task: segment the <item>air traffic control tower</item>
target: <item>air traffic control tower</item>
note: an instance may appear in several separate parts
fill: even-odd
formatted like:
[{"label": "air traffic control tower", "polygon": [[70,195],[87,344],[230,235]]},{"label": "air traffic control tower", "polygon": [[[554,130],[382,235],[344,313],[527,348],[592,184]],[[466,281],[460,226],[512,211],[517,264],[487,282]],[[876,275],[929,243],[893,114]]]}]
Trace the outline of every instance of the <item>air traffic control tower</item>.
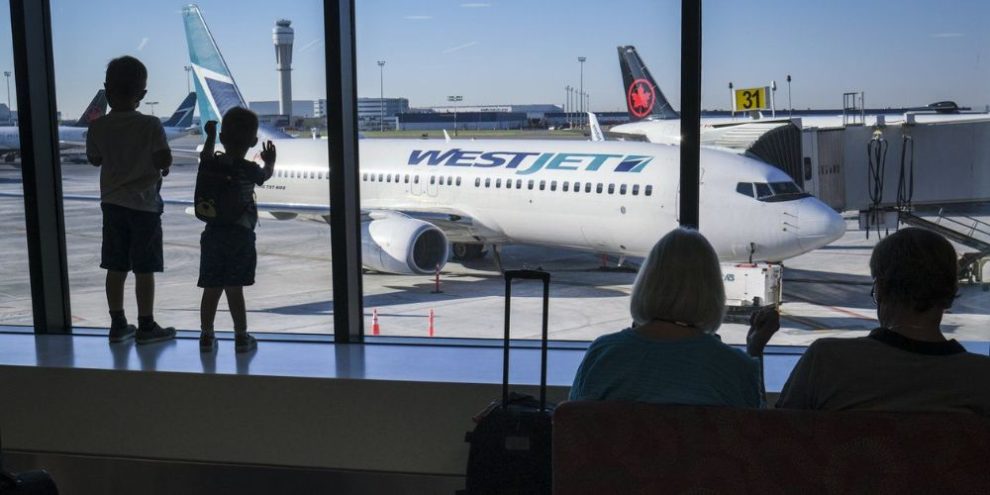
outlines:
[{"label": "air traffic control tower", "polygon": [[291,20],[279,19],[273,29],[273,41],[275,46],[276,62],[276,70],[279,75],[279,111],[281,115],[288,116],[291,121],[292,111],[291,72],[292,52],[294,37],[294,31],[290,26]]}]

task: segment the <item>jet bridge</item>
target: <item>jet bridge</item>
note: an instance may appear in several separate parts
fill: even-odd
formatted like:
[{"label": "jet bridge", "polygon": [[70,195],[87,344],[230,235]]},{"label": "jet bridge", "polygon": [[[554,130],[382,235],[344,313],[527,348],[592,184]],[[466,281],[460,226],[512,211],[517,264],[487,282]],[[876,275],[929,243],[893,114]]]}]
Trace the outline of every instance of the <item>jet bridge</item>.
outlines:
[{"label": "jet bridge", "polygon": [[748,122],[743,125],[730,124],[707,130],[701,134],[701,145],[725,148],[751,156],[781,169],[793,178],[798,185],[803,187],[803,179],[801,157],[801,129],[790,120],[778,121]]}]

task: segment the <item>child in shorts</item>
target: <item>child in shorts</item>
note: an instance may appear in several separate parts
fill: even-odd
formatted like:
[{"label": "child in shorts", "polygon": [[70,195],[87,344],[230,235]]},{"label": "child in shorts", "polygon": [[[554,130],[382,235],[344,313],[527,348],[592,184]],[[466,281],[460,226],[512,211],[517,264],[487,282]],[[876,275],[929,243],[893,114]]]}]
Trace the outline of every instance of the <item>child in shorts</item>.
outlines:
[{"label": "child in shorts", "polygon": [[[103,215],[101,267],[107,270],[105,287],[111,321],[109,339],[111,343],[122,342],[134,337],[138,344],[147,344],[175,338],[175,328],[162,328],[153,317],[155,284],[154,273],[163,271],[163,253],[161,219],[164,204],[159,193],[163,176],[167,175],[172,162],[171,152],[160,119],[135,111],[145,95],[148,74],[144,65],[134,57],[124,56],[111,60],[106,69],[105,87],[110,113],[92,122],[87,133],[86,150],[88,161],[101,169],[100,176],[101,206]],[[138,313],[138,327],[129,324],[123,309],[124,286],[129,271],[135,274],[135,290]]]},{"label": "child in shorts", "polygon": [[242,287],[253,285],[257,261],[254,230],[257,223],[257,208],[254,198],[254,187],[261,185],[273,175],[276,155],[275,146],[270,140],[263,144],[260,154],[264,167],[245,159],[248,150],[257,145],[258,118],[252,111],[235,106],[223,116],[219,139],[226,152],[214,154],[213,149],[216,137],[216,122],[210,121],[204,126],[207,136],[205,145],[200,157],[202,166],[218,163],[235,166],[244,211],[236,221],[228,225],[207,224],[201,236],[201,253],[198,286],[203,288],[200,313],[201,319],[200,348],[202,352],[213,352],[218,347],[214,331],[214,321],[220,297],[225,293],[234,326],[235,338],[235,352],[242,353],[254,350],[257,345],[255,338],[247,332],[246,307]]}]

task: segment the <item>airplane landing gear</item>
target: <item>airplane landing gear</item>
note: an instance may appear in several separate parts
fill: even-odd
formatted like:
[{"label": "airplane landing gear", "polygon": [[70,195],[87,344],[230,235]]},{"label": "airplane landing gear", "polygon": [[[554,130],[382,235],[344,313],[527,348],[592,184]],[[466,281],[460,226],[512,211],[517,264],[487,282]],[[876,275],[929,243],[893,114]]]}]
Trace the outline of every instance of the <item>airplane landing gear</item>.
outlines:
[{"label": "airplane landing gear", "polygon": [[453,258],[459,261],[479,259],[483,257],[486,253],[483,244],[453,243],[452,248]]}]

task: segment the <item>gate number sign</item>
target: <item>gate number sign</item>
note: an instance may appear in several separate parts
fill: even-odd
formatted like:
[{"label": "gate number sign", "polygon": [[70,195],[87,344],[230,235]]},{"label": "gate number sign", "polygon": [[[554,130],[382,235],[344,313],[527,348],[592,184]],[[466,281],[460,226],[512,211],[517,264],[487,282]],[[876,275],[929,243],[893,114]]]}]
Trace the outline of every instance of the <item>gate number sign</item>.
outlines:
[{"label": "gate number sign", "polygon": [[767,99],[767,94],[769,91],[769,87],[760,87],[756,88],[735,89],[735,111],[764,110],[769,109],[769,103]]}]

